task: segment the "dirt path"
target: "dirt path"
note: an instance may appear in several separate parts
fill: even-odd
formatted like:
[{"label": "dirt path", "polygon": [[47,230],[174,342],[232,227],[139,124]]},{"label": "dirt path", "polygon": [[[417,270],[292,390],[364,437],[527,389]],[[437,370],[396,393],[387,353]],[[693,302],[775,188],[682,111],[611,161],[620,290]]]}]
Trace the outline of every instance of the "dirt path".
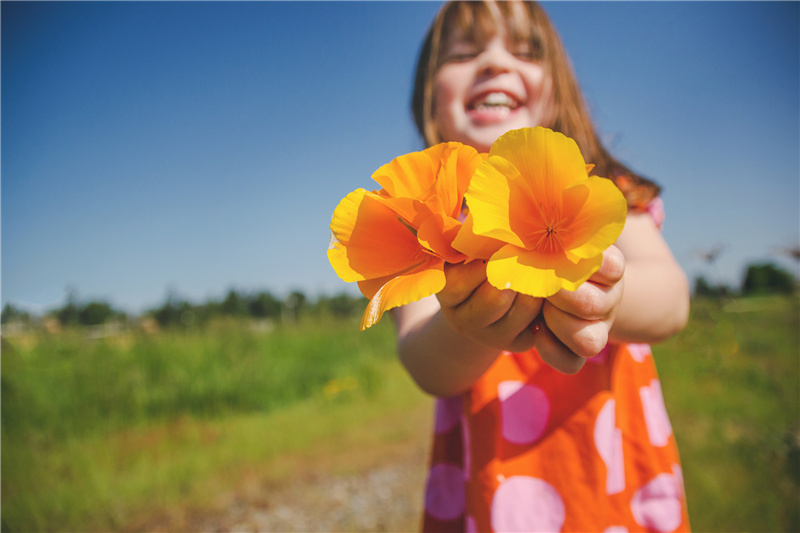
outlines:
[{"label": "dirt path", "polygon": [[[274,481],[264,472],[252,472],[239,481],[233,489],[219,496],[213,504],[203,509],[175,509],[151,518],[133,529],[139,531],[164,532],[410,532],[419,530],[430,436],[428,431],[421,430],[377,449],[350,449],[335,453],[314,451],[301,457],[283,458],[282,465],[290,465],[290,480]],[[420,416],[430,418],[426,407]]]}]

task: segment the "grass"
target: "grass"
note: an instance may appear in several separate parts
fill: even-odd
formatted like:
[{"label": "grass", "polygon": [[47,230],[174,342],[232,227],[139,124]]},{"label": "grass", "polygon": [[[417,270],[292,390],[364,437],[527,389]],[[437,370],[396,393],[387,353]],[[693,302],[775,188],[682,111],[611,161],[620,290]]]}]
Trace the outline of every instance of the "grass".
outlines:
[{"label": "grass", "polygon": [[[212,506],[220,494],[257,471],[261,481],[280,483],[311,465],[330,472],[353,472],[380,461],[380,455],[409,445],[410,436],[429,433],[430,401],[417,390],[394,359],[392,323],[386,321],[362,334],[355,323],[317,322],[258,332],[236,323],[222,323],[204,331],[166,332],[154,336],[136,335],[90,342],[79,330],[37,338],[2,340],[2,531],[96,531],[148,529],[150,516]],[[689,327],[670,341],[654,348],[667,404],[680,447],[690,512],[695,531],[800,531],[800,400],[798,299],[769,297],[726,302],[695,301]]]},{"label": "grass", "polygon": [[697,301],[693,303],[692,318],[686,330],[666,343],[654,348],[666,402],[680,448],[692,526],[697,531],[800,531],[800,363],[798,302],[796,298],[768,297],[723,302]]},{"label": "grass", "polygon": [[[28,343],[25,349],[3,342],[2,453],[3,531],[101,531],[122,529],[154,510],[203,503],[259,464],[273,476],[287,475],[287,461],[275,462],[274,458],[300,450],[345,447],[352,438],[377,439],[384,447],[416,430],[414,417],[401,417],[407,410],[428,401],[403,374],[393,355],[393,330],[389,321],[360,334],[356,323],[315,323],[256,334],[236,323],[205,332],[170,333],[106,342],[88,342],[77,331]],[[387,417],[402,421],[381,427]]]}]

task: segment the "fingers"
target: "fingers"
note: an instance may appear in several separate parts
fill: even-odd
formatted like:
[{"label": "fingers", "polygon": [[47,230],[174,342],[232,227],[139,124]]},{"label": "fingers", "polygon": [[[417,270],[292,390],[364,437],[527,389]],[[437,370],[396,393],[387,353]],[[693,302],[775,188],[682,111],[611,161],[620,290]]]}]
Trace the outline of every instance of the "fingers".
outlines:
[{"label": "fingers", "polygon": [[604,252],[603,264],[599,270],[575,291],[562,290],[547,299],[551,304],[564,312],[585,320],[605,320],[610,318],[622,298],[624,283],[622,283],[625,263],[624,258],[618,248],[612,246]]},{"label": "fingers", "polygon": [[547,364],[560,372],[570,375],[577,373],[585,364],[586,359],[575,354],[572,350],[567,347],[550,331],[548,327],[540,327],[534,336],[534,345],[543,361]]},{"label": "fingers", "polygon": [[442,307],[454,307],[459,305],[468,299],[473,292],[486,281],[486,263],[483,261],[469,261],[471,262],[460,264],[445,264],[446,286],[437,295]]},{"label": "fingers", "polygon": [[466,264],[446,266],[446,286],[438,295],[442,313],[455,331],[478,342],[504,350],[525,351],[533,345],[533,334],[528,327],[541,312],[543,300],[520,294],[510,290],[500,290],[492,286],[486,279],[485,263],[481,261],[474,261]]},{"label": "fingers", "polygon": [[549,302],[545,302],[542,313],[547,329],[567,348],[579,357],[588,358],[597,355],[603,348],[607,344],[611,320],[586,320],[562,311]]}]

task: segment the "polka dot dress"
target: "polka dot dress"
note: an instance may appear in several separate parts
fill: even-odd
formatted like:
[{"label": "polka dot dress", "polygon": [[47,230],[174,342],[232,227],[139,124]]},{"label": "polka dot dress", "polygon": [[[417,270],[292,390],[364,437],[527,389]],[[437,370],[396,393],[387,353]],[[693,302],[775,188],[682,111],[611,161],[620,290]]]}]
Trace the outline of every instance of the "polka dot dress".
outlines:
[{"label": "polka dot dress", "polygon": [[[436,400],[435,431],[425,498],[423,531],[512,532],[552,532],[563,531],[615,533],[645,531],[664,533],[689,530],[680,461],[650,347],[643,344],[610,344],[573,377],[561,374],[544,363],[535,350],[523,353],[504,352],[467,394]],[[664,213],[658,204],[648,209],[659,226]]]}]

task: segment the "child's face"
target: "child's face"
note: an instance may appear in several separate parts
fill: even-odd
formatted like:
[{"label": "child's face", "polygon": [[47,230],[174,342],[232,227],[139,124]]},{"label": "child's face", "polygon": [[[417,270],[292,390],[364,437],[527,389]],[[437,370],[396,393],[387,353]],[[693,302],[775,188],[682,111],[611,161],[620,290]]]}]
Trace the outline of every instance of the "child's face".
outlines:
[{"label": "child's face", "polygon": [[456,141],[470,145],[483,152],[488,152],[491,145],[498,137],[510,130],[524,127],[549,126],[551,121],[552,83],[543,66],[534,56],[534,52],[527,43],[512,44],[507,42],[503,31],[491,37],[485,44],[478,44],[468,39],[456,37],[443,44],[443,63],[436,75],[434,89],[434,117],[443,141]]}]

